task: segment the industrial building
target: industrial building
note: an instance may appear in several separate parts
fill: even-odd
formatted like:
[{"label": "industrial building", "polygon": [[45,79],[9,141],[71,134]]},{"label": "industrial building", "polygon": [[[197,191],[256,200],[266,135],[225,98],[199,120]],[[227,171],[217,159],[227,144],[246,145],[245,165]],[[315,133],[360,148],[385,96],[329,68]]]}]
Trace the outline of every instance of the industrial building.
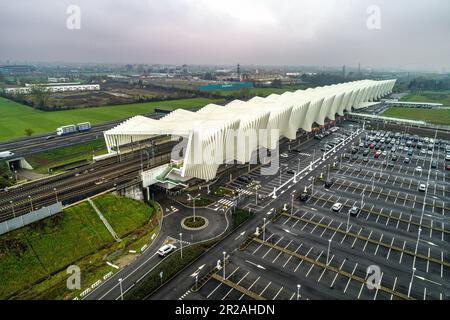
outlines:
[{"label": "industrial building", "polygon": [[91,91],[96,91],[100,90],[100,84],[90,84],[84,85],[77,83],[52,83],[50,84],[40,85],[26,84],[25,87],[9,88],[4,88],[4,93],[9,94],[30,94],[34,86],[38,86],[39,87],[44,88],[50,92],[54,93],[55,92],[68,92]]},{"label": "industrial building", "polygon": [[[181,159],[175,160],[170,164],[160,168],[148,184],[157,182],[175,186],[177,180],[183,182],[194,177],[206,180],[214,179],[221,164],[234,160],[244,163],[249,162],[254,151],[261,147],[271,150],[275,149],[280,138],[285,137],[294,140],[299,129],[311,132],[314,124],[323,125],[327,120],[335,120],[336,115],[343,116],[345,112],[361,108],[364,102],[371,102],[392,92],[396,80],[377,81],[369,80],[358,81],[280,94],[273,94],[265,98],[256,97],[246,101],[235,100],[224,106],[212,104],[207,105],[196,112],[178,109],[159,120],[138,116],[131,118],[114,128],[104,132],[108,153],[120,152],[121,146],[151,138],[158,135],[168,135],[184,137],[187,142]],[[250,135],[248,139],[240,139],[250,131],[258,132],[263,130],[278,134],[265,139]]]}]

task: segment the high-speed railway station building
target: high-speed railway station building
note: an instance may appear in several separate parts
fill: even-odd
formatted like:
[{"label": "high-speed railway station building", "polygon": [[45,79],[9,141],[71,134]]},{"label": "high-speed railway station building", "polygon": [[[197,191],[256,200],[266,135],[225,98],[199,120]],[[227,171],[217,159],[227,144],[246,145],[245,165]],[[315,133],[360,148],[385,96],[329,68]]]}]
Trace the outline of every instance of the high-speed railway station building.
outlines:
[{"label": "high-speed railway station building", "polygon": [[[174,185],[177,179],[185,181],[194,177],[206,180],[214,179],[221,164],[234,160],[244,163],[249,162],[253,152],[260,147],[275,149],[280,138],[295,139],[299,128],[309,133],[315,125],[323,125],[328,120],[335,120],[336,115],[341,116],[345,113],[362,107],[369,102],[379,99],[391,93],[396,80],[363,80],[279,94],[272,94],[265,98],[255,97],[247,101],[234,100],[225,106],[210,104],[195,112],[182,109],[177,109],[157,121],[143,116],[136,116],[105,132],[104,135],[109,153],[120,152],[121,146],[149,139],[159,135],[168,135],[184,137],[186,143],[181,161],[174,165],[168,165],[155,170],[146,184],[158,183],[166,183]],[[258,132],[268,133],[269,139],[260,138]],[[251,137],[241,140],[242,136]],[[170,175],[171,179],[163,180]]]}]

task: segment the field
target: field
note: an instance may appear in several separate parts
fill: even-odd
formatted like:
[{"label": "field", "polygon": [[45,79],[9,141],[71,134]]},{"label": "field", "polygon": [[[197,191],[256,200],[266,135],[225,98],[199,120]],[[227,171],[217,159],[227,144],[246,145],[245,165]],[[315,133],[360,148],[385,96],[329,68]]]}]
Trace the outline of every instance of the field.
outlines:
[{"label": "field", "polygon": [[158,102],[144,103],[81,109],[61,111],[47,112],[36,110],[27,106],[0,97],[0,136],[0,141],[7,140],[24,136],[26,128],[31,128],[35,134],[53,132],[60,126],[89,121],[93,124],[98,124],[114,120],[123,119],[136,115],[153,112],[155,107],[163,107],[167,109],[187,108],[186,109],[203,106],[209,103],[223,103],[222,99],[216,100],[201,98],[177,100]]},{"label": "field", "polygon": [[385,111],[382,115],[383,116],[399,118],[413,120],[420,120],[435,124],[444,125],[450,125],[450,109],[428,109],[410,108],[392,107]]},{"label": "field", "polygon": [[[298,90],[303,90],[307,89],[307,85],[298,85],[294,86],[284,86],[280,88],[254,88],[248,89],[248,94],[249,92],[250,97],[257,96],[261,96],[263,97],[268,96],[271,94],[282,94],[288,91],[292,92]],[[219,94],[225,97],[227,97],[233,95],[238,95],[244,91],[241,90],[222,90],[218,91],[213,91],[214,93]]]},{"label": "field", "polygon": [[[82,286],[89,285],[89,279],[93,276],[98,279],[97,274],[100,270],[102,275],[112,270],[104,262],[105,256],[127,245],[128,239],[122,238],[139,228],[146,229],[138,231],[140,237],[153,229],[155,225],[142,227],[154,216],[154,209],[141,202],[122,197],[111,195],[104,195],[94,200],[113,228],[124,241],[120,243],[115,242],[91,206],[86,202],[67,209],[63,213],[0,236],[0,284],[0,299],[11,298],[61,297],[68,292],[65,288],[66,273],[65,268],[72,264],[78,265],[82,271]],[[119,217],[119,213],[125,217]]]},{"label": "field", "polygon": [[26,157],[28,162],[37,173],[48,173],[49,168],[81,160],[92,160],[93,154],[93,150],[95,151],[95,155],[99,155],[107,153],[105,141],[102,139],[98,139],[93,141],[61,148],[54,149],[37,153]]},{"label": "field", "polygon": [[445,106],[450,106],[450,91],[425,91],[423,92],[414,92],[409,94],[405,96],[401,99],[402,101],[415,102],[424,102],[437,103],[441,103]]}]

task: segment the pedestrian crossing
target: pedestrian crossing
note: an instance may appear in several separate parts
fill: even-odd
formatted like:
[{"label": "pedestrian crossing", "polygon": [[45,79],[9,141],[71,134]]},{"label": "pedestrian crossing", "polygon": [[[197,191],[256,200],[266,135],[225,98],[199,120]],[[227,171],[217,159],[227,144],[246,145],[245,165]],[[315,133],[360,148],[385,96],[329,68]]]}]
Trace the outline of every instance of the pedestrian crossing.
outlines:
[{"label": "pedestrian crossing", "polygon": [[251,191],[246,189],[237,189],[237,192],[241,194],[248,195],[252,195],[255,193]]},{"label": "pedestrian crossing", "polygon": [[190,288],[189,290],[184,293],[178,300],[182,300],[192,292]]},{"label": "pedestrian crossing", "polygon": [[218,203],[224,206],[230,207],[231,206],[235,203],[234,202],[230,200],[222,198],[223,199],[218,200]]}]

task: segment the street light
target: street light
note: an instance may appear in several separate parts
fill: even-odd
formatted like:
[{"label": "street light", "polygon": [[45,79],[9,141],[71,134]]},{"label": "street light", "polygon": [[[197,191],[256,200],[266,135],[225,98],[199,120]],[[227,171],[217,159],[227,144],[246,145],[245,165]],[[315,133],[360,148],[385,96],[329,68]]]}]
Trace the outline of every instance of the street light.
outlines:
[{"label": "street light", "polygon": [[223,277],[224,281],[226,279],[225,266],[226,253],[227,252],[223,251]]},{"label": "street light", "polygon": [[297,300],[299,300],[300,296],[300,291],[301,285],[299,284],[297,284]]},{"label": "street light", "polygon": [[183,259],[183,248],[182,237],[182,233],[179,233],[180,237],[180,243],[181,259]]},{"label": "street light", "polygon": [[33,208],[32,198],[29,194],[28,197],[30,201],[31,212],[34,211]]},{"label": "street light", "polygon": [[264,216],[263,221],[263,241],[265,241],[265,231],[266,223],[266,219]]},{"label": "street light", "polygon": [[193,197],[189,194],[187,194],[188,196],[188,201],[193,201],[193,219],[195,223],[196,218],[195,211],[195,200],[201,199],[200,198],[200,194],[196,195],[198,196]]},{"label": "street light", "polygon": [[348,212],[347,226],[346,231],[348,234],[349,230],[349,224],[350,216],[351,208]]},{"label": "street light", "polygon": [[295,190],[294,190],[291,196],[292,197],[291,202],[291,215],[293,215],[294,200],[295,194]]},{"label": "street light", "polygon": [[330,251],[331,241],[333,240],[329,239],[328,242],[327,257],[327,262],[326,264],[328,267],[329,263],[329,259]]},{"label": "street light", "polygon": [[123,295],[122,280],[124,279],[120,278],[118,279],[119,283],[120,291],[121,300],[123,300]]},{"label": "street light", "polygon": [[414,266],[413,268],[412,271],[413,269],[411,280],[409,284],[408,293],[408,297],[410,297],[411,290],[412,286],[413,279],[415,274],[416,269]]},{"label": "street light", "polygon": [[12,209],[13,216],[15,219],[15,214],[14,205],[12,200],[10,200],[10,202]]},{"label": "street light", "polygon": [[56,202],[59,202],[58,199],[57,189],[55,188],[53,188],[53,189],[55,193]]}]

